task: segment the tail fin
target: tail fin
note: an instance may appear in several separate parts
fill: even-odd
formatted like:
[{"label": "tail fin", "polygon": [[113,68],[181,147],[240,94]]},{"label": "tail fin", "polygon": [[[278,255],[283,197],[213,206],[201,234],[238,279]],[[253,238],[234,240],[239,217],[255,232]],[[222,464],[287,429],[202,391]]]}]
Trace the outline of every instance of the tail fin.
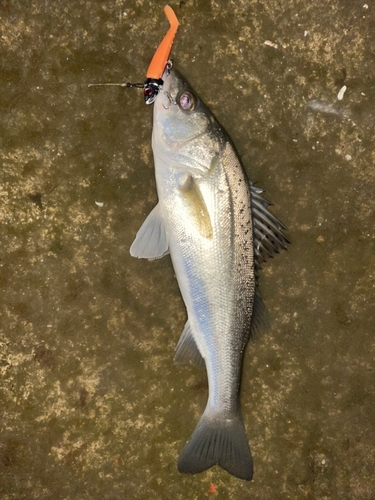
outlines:
[{"label": "tail fin", "polygon": [[251,454],[240,415],[230,419],[225,419],[211,418],[203,414],[189,441],[185,446],[178,460],[178,472],[194,474],[201,472],[217,464],[231,474],[241,479],[247,480],[251,480],[253,475],[253,466]]}]

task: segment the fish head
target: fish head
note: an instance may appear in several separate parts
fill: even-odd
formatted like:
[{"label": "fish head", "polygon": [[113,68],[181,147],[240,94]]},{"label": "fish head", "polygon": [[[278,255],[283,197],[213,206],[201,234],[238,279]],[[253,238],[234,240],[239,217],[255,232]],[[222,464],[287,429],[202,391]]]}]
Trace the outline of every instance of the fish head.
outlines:
[{"label": "fish head", "polygon": [[218,154],[220,147],[219,131],[220,127],[211,112],[199,97],[185,78],[174,68],[167,67],[162,77],[164,84],[154,103],[153,142],[154,156],[163,156],[163,162],[178,164],[180,168],[194,168],[204,172],[210,168],[212,157]]},{"label": "fish head", "polygon": [[163,87],[155,102],[154,113],[154,126],[159,127],[170,140],[170,141],[177,142],[188,140],[197,135],[205,131],[209,125],[209,119],[207,115],[207,109],[200,100],[198,96],[184,77],[176,69],[172,68],[165,72],[162,78],[164,82]]}]

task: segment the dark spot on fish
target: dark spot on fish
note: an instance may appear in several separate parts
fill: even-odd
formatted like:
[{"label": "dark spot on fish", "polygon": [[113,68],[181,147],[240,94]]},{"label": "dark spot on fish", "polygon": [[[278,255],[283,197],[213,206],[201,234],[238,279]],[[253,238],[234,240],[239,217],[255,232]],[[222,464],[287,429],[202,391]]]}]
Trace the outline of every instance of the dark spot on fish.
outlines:
[{"label": "dark spot on fish", "polygon": [[42,194],[38,192],[33,194],[28,194],[29,199],[34,203],[35,203],[40,210],[44,209],[43,208],[42,201]]},{"label": "dark spot on fish", "polygon": [[41,366],[43,368],[47,368],[52,370],[55,368],[56,364],[55,358],[53,352],[47,348],[43,345],[40,345],[35,348],[34,356],[34,360],[38,362]]}]

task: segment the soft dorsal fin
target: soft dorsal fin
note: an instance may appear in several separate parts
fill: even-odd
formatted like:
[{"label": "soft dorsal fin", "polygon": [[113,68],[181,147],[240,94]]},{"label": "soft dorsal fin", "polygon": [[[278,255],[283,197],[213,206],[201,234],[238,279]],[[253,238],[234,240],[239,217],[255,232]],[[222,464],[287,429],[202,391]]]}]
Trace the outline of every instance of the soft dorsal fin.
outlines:
[{"label": "soft dorsal fin", "polygon": [[269,324],[270,324],[268,311],[264,303],[260,293],[256,285],[253,307],[253,311],[251,321],[251,325],[249,335],[249,339],[258,338],[261,334],[263,332],[269,329]]}]

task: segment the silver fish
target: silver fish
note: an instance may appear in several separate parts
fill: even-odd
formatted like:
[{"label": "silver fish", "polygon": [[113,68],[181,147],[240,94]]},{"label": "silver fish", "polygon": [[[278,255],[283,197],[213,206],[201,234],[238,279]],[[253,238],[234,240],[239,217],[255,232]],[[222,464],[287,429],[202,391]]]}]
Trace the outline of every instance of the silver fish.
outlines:
[{"label": "silver fish", "polygon": [[269,202],[261,197],[262,190],[250,184],[230,138],[210,111],[179,72],[168,66],[163,75],[164,86],[155,101],[152,140],[157,188],[159,201],[138,232],[130,250],[131,255],[139,258],[156,259],[169,253],[186,307],[188,318],[176,348],[174,362],[187,362],[206,367],[209,387],[209,397],[204,413],[178,460],[178,471],[193,474],[201,472],[217,464],[234,476],[247,480],[253,477],[253,464],[241,414],[239,395],[244,351],[250,337],[267,322],[265,308],[257,288],[257,275],[261,262],[272,256],[289,243],[281,231],[286,228],[267,209]]}]

